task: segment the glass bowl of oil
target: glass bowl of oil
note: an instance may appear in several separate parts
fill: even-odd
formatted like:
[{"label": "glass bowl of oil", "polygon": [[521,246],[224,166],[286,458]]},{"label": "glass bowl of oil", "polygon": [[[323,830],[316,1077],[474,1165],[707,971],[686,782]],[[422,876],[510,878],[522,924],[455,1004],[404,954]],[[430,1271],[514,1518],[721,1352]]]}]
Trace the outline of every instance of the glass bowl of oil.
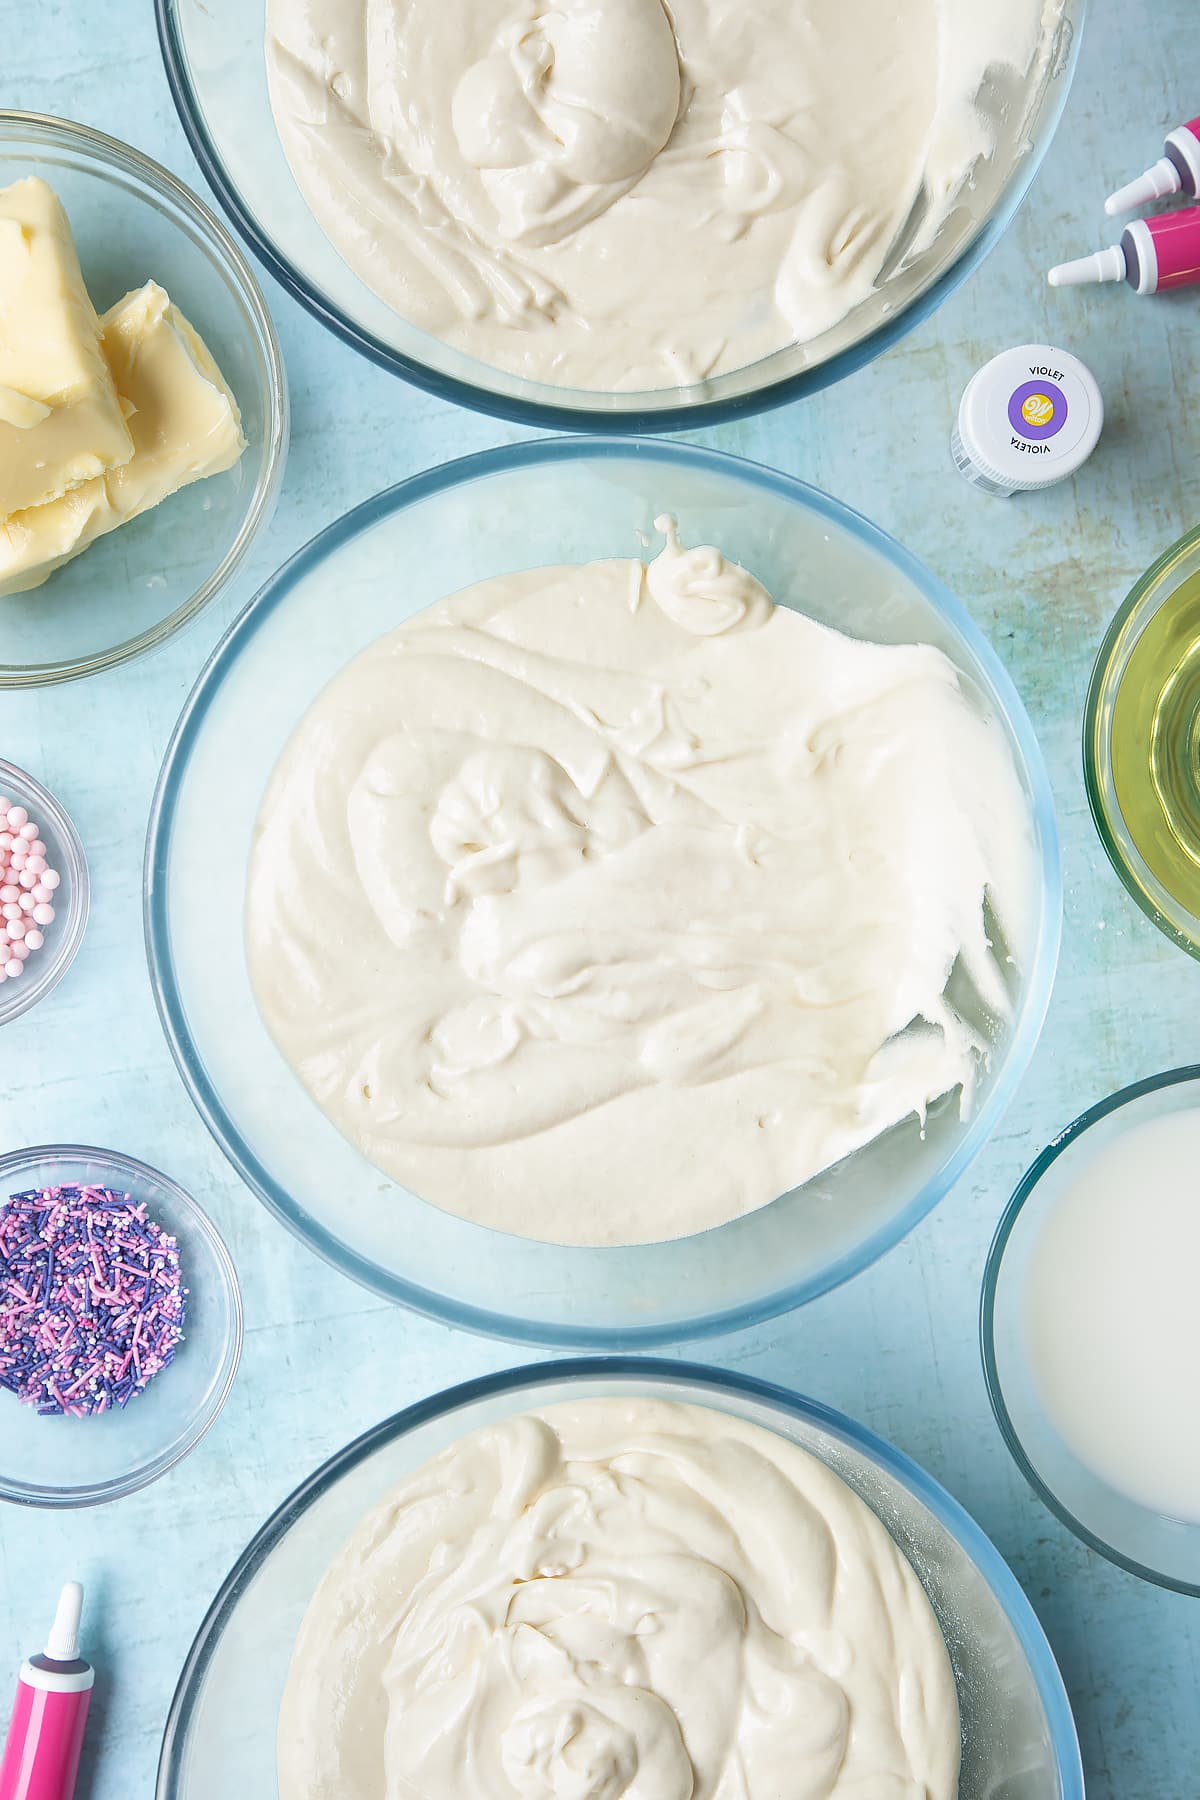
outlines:
[{"label": "glass bowl of oil", "polygon": [[1199,526],[1175,543],[1138,581],[1110,625],[1093,670],[1085,708],[1083,750],[1085,782],[1093,818],[1110,860],[1131,895],[1159,928],[1192,955],[1200,959],[1200,530]]}]

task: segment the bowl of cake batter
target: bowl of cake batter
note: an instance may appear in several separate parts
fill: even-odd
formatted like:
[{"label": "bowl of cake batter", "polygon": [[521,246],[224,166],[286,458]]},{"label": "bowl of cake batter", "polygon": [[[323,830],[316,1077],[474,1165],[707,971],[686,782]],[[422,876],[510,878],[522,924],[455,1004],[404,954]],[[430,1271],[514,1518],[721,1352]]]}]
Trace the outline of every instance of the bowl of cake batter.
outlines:
[{"label": "bowl of cake batter", "polygon": [[745,413],[827,384],[884,349],[951,291],[1002,232],[1038,167],[1066,98],[1083,0],[904,0],[758,0],[732,7],[715,0],[367,0],[216,0],[202,8],[159,0],[160,40],[181,118],[210,180],[249,242],[302,304],[367,355],[444,397],[530,423],[658,428]]},{"label": "bowl of cake batter", "polygon": [[[1016,1084],[1039,1031],[1056,957],[1060,901],[1052,810],[1033,733],[997,662],[956,604],[884,534],[798,482],[710,452],[658,444],[569,440],[492,452],[423,476],[346,517],[281,570],[220,645],[186,709],[163,768],[147,851],[147,935],[162,1018],[192,1096],[237,1168],[277,1215],[336,1265],[390,1297],[474,1327],[546,1342],[628,1344],[718,1329],[810,1299],[878,1257],[945,1193],[980,1146]],[[219,803],[229,882],[193,880]]]},{"label": "bowl of cake batter", "polygon": [[1031,1608],[997,1552],[952,1498],[909,1460],[844,1416],[774,1386],[698,1366],[616,1358],[510,1371],[444,1393],[382,1423],[322,1467],[256,1535],[214,1603],[191,1651],[170,1713],[159,1770],[159,1800],[279,1791],[282,1800],[379,1800],[402,1792],[433,1800],[550,1800],[702,1800],[732,1792],[751,1800],[923,1794],[930,1800],[979,1800],[1010,1791],[1027,1800],[1083,1800],[1079,1753],[1062,1680]]}]

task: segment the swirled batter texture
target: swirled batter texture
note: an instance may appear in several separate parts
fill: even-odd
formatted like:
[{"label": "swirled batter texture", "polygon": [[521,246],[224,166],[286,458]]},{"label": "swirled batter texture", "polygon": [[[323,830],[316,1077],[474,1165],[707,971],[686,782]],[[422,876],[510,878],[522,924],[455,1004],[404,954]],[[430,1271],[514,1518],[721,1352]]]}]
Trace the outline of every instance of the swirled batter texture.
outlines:
[{"label": "swirled batter texture", "polygon": [[315,1592],[296,1644],[279,1722],[280,1800],[783,1800],[955,1800],[960,1723],[953,1675],[933,1609],[905,1558],[872,1511],[824,1463],[777,1435],[711,1409],[645,1400],[591,1399],[504,1421],[460,1440],[404,1482],[363,1519]]},{"label": "swirled batter texture", "polygon": [[1003,964],[988,935],[987,900],[1016,953],[1024,948],[1033,856],[1026,809],[1005,738],[965,697],[952,664],[933,646],[858,643],[774,603],[756,578],[710,546],[685,550],[666,520],[668,542],[656,559],[540,569],[488,581],[431,607],[351,661],[319,698],[288,743],[263,801],[248,883],[247,940],[251,979],[266,1026],[319,1105],[368,1158],[425,1199],[490,1227],[560,1243],[629,1244],[698,1232],[766,1204],[956,1087],[967,1105],[989,1033],[1010,1011]]},{"label": "swirled batter texture", "polygon": [[690,385],[820,335],[871,293],[903,226],[920,217],[919,243],[931,241],[994,140],[976,100],[989,68],[1026,76],[1046,54],[1060,0],[389,0],[268,0],[266,53],[271,99],[283,147],[309,207],[351,268],[403,317],[482,361],[540,382],[614,391]]}]

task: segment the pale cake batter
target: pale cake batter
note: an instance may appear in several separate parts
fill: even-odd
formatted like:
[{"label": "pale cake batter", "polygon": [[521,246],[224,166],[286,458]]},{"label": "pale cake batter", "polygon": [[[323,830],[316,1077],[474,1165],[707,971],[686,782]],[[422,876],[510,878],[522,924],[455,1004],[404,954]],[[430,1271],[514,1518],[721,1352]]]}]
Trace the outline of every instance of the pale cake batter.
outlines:
[{"label": "pale cake batter", "polygon": [[955,1088],[965,1110],[993,1038],[1008,1022],[1011,973],[989,934],[986,900],[1018,960],[1027,946],[1034,861],[1026,806],[1003,730],[980,715],[947,659],[932,646],[858,643],[774,602],[756,579],[712,547],[684,550],[673,533],[657,558],[528,571],[488,581],[430,607],[351,661],[298,724],[265,793],[248,880],[247,941],[251,982],[268,1029],[318,1104],[370,1160],[423,1198],[487,1226],[543,1240],[594,1245],[659,1240],[701,1231],[765,1205]]},{"label": "pale cake batter", "polygon": [[403,1482],[362,1520],[318,1587],[299,1634],[281,1710],[278,1738],[279,1800],[782,1800],[955,1800],[961,1740],[955,1683],[936,1616],[912,1569],[876,1516],[828,1467],[783,1437],[711,1409],[646,1400],[591,1399],[504,1421],[462,1439]]},{"label": "pale cake batter", "polygon": [[691,385],[819,336],[870,295],[902,230],[923,248],[957,205],[994,135],[977,100],[989,68],[1036,83],[1052,40],[1058,0],[403,0],[268,0],[266,58],[274,118],[295,177],[317,220],[350,267],[405,319],[481,361],[542,383],[620,391]]}]

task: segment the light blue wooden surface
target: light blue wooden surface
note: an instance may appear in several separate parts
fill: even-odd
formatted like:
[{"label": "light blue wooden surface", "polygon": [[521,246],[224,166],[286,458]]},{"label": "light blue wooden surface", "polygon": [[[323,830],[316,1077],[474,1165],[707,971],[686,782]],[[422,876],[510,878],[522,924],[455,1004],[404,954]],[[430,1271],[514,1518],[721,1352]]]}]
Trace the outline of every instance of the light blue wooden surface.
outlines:
[{"label": "light blue wooden surface", "polygon": [[[1081,1548],[1034,1500],[1009,1462],[987,1408],[976,1346],[977,1287],[992,1226],[1020,1171],[1058,1126],[1121,1082],[1200,1056],[1200,969],[1158,935],[1129,902],[1107,866],[1087,819],[1077,747],[1087,672],[1106,621],[1133,577],[1200,514],[1200,296],[1140,302],[1125,289],[1052,296],[1040,276],[1048,264],[1106,241],[1102,195],[1157,154],[1163,130],[1200,107],[1197,0],[1096,0],[1064,128],[1015,227],[961,292],[886,358],[818,398],[705,438],[809,478],[889,527],[963,597],[1017,677],[1050,761],[1064,843],[1068,916],[1061,969],[1046,1034],[1017,1104],[970,1176],[912,1238],[848,1288],[767,1327],[698,1347],[695,1354],[794,1385],[853,1414],[915,1456],[973,1512],[1013,1565],[1051,1637],[1076,1711],[1092,1800],[1189,1800],[1200,1792],[1200,1609],[1124,1575]],[[243,1275],[248,1322],[243,1372],[224,1416],[197,1454],[157,1486],[109,1510],[66,1516],[0,1510],[0,1682],[37,1637],[61,1578],[76,1573],[92,1587],[89,1645],[101,1671],[82,1800],[125,1800],[150,1794],[165,1711],[187,1646],[217,1584],[258,1523],[313,1466],[360,1429],[427,1391],[525,1358],[387,1308],[332,1273],[277,1227],[227,1169],[191,1109],[160,1036],[141,950],[140,875],[146,809],[170,727],[233,601],[161,655],[90,683],[0,699],[0,752],[38,774],[69,806],[87,844],[94,886],[94,917],[76,967],[51,1001],[5,1031],[0,1051],[0,1146],[73,1139],[117,1146],[168,1169],[204,1201],[228,1236]],[[295,426],[285,496],[237,600],[319,527],[379,488],[439,460],[522,435],[415,393],[336,343],[264,277],[289,369]],[[148,0],[0,0],[0,103],[75,117],[130,140],[202,190],[163,77]],[[999,502],[976,495],[950,469],[945,443],[959,392],[978,362],[1007,344],[1036,339],[1063,342],[1095,369],[1111,411],[1104,443],[1078,481],[1035,500]]]}]

